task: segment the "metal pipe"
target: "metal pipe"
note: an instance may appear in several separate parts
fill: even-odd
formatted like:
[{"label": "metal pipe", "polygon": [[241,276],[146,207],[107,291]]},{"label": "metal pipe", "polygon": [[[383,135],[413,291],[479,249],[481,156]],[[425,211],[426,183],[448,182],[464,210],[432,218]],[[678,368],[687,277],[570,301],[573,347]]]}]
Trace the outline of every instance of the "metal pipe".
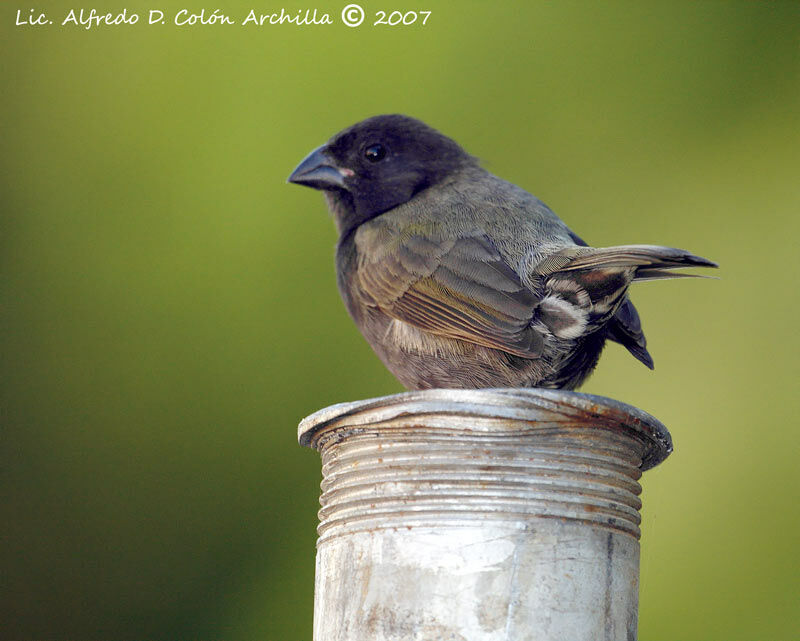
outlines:
[{"label": "metal pipe", "polygon": [[673,450],[669,433],[655,418],[633,407],[606,398],[572,392],[535,389],[498,389],[490,390],[426,390],[331,406],[304,419],[297,430],[300,443],[320,451],[323,475],[316,573],[314,641],[455,640],[614,641],[637,638],[641,472],[661,462]]}]

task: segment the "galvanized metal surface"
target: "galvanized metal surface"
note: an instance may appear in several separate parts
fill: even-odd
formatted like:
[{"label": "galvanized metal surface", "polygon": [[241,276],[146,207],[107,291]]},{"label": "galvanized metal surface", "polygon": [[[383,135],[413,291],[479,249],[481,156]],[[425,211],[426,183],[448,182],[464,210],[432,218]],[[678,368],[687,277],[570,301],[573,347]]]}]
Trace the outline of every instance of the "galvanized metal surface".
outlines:
[{"label": "galvanized metal surface", "polygon": [[571,392],[532,389],[430,390],[331,406],[306,418],[299,426],[299,442],[319,450],[324,461],[316,576],[314,641],[410,640],[435,639],[564,641],[635,639],[638,615],[640,472],[664,460],[672,448],[668,430],[647,413],[610,399]]}]

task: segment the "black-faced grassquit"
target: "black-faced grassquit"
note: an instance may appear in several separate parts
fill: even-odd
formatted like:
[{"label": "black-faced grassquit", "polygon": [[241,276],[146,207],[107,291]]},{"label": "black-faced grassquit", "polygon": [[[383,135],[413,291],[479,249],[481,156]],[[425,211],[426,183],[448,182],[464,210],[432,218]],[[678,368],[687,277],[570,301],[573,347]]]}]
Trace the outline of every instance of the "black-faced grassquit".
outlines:
[{"label": "black-faced grassquit", "polygon": [[442,388],[539,387],[575,389],[593,371],[606,340],[619,342],[647,367],[653,367],[637,312],[627,295],[632,281],[671,278],[683,275],[670,270],[685,267],[716,267],[715,263],[680,249],[648,245],[590,248],[542,202],[524,190],[489,173],[455,142],[418,120],[400,114],[371,117],[344,130],[304,159],[288,180],[323,191],[339,232],[336,260],[338,283],[345,305],[362,333],[389,370],[409,389]]}]

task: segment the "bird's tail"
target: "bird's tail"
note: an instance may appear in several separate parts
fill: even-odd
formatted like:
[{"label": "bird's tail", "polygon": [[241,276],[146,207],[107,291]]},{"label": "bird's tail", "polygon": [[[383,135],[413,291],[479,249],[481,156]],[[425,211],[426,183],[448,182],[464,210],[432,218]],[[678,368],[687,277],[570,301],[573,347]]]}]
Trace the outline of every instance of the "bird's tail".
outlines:
[{"label": "bird's tail", "polygon": [[670,270],[691,267],[704,267],[715,268],[719,266],[714,262],[681,249],[650,245],[627,245],[602,248],[592,248],[575,257],[559,269],[559,272],[610,269],[635,267],[634,281],[653,280],[687,277],[704,277],[693,274],[676,273]]}]

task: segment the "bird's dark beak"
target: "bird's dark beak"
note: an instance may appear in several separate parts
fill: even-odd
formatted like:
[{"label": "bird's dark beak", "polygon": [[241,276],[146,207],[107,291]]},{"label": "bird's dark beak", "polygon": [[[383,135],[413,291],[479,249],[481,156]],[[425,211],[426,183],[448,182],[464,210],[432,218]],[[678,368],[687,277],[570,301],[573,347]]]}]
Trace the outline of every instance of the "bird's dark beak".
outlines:
[{"label": "bird's dark beak", "polygon": [[335,188],[346,189],[345,178],[353,175],[353,171],[337,167],[334,161],[326,152],[326,147],[323,145],[310,153],[296,168],[288,178],[288,182],[311,187],[317,189],[330,189]]}]

